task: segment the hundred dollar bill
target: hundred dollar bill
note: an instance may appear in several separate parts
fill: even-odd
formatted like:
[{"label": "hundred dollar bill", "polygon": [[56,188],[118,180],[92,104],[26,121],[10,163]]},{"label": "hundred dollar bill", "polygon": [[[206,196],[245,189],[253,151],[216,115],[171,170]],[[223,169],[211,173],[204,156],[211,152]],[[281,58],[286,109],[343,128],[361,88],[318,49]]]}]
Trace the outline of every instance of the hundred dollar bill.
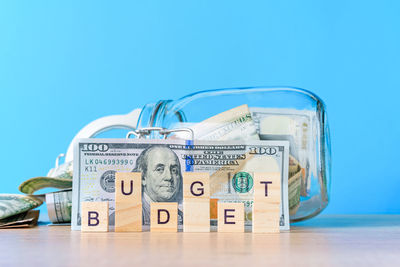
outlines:
[{"label": "hundred dollar bill", "polygon": [[150,222],[150,202],[178,202],[178,210],[179,224],[182,225],[182,173],[187,171],[210,172],[211,210],[211,225],[216,225],[216,205],[217,201],[226,202],[240,202],[245,204],[245,224],[247,229],[251,227],[253,196],[253,176],[255,172],[277,172],[281,173],[282,186],[281,211],[280,225],[282,230],[289,230],[288,189],[288,166],[289,146],[287,141],[197,141],[132,139],[80,139],[76,144],[74,152],[74,172],[72,218],[72,230],[79,230],[81,225],[80,204],[84,201],[108,201],[110,209],[110,225],[114,225],[115,193],[115,172],[142,172],[142,192],[143,222],[144,226],[148,226]]},{"label": "hundred dollar bill", "polygon": [[35,208],[41,205],[43,202],[40,198],[32,196],[13,194],[0,194],[0,219],[4,219],[11,216],[22,213]]}]

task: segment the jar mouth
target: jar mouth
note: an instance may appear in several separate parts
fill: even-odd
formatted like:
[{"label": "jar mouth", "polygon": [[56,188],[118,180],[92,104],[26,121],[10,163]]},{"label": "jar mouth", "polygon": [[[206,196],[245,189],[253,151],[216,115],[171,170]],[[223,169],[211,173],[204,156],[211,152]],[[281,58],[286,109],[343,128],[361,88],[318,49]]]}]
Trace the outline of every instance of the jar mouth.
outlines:
[{"label": "jar mouth", "polygon": [[[163,127],[163,120],[167,110],[168,104],[173,100],[161,100],[155,103],[148,103],[143,107],[139,117],[137,125],[137,129],[148,127]],[[182,111],[178,111],[174,113],[179,123],[180,122],[185,122],[186,120],[184,113]],[[156,136],[152,136],[153,138]]]},{"label": "jar mouth", "polygon": [[157,109],[163,101],[164,100],[162,100],[155,103],[148,103],[144,105],[139,116],[136,129],[144,128],[147,127],[152,126],[152,125],[154,121],[155,115],[154,111]]},{"label": "jar mouth", "polygon": [[149,127],[155,127],[156,117],[157,119],[158,114],[162,114],[162,111],[167,103],[171,101],[172,100],[160,100],[162,101],[158,101],[154,106],[150,116],[149,121],[148,123]]}]

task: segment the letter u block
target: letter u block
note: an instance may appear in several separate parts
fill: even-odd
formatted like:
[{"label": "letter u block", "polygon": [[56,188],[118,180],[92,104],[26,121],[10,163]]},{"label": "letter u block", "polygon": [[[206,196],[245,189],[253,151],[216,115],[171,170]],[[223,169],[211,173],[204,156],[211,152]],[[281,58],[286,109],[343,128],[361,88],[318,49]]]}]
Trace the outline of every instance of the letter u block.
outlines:
[{"label": "letter u block", "polygon": [[244,232],[244,203],[224,203],[218,202],[218,232]]},{"label": "letter u block", "polygon": [[141,173],[137,172],[117,172],[115,176],[115,231],[119,232],[142,231],[142,194]]},{"label": "letter u block", "polygon": [[280,231],[280,227],[279,223],[280,219],[281,187],[281,174],[276,172],[266,172],[262,173],[254,173],[254,192],[253,215],[253,233],[277,233]]},{"label": "letter u block", "polygon": [[174,202],[151,202],[150,205],[151,212],[150,223],[150,232],[177,232],[178,220],[178,203]]},{"label": "letter u block", "polygon": [[203,173],[187,172],[183,174],[183,232],[210,232],[210,192],[209,173]]},{"label": "letter u block", "polygon": [[81,232],[108,232],[109,207],[108,202],[81,202]]}]

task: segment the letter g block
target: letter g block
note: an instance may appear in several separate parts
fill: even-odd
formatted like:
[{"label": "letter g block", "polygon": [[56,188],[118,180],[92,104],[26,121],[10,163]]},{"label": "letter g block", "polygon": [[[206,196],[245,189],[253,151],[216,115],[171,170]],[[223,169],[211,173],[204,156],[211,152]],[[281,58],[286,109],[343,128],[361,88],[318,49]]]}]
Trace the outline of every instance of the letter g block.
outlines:
[{"label": "letter g block", "polygon": [[108,224],[109,213],[108,215],[109,207],[108,202],[81,202],[81,232],[108,232]]},{"label": "letter g block", "polygon": [[210,181],[209,173],[189,172],[185,172],[183,175],[183,213],[184,217],[183,224],[183,232],[210,232],[210,186],[209,179]]}]

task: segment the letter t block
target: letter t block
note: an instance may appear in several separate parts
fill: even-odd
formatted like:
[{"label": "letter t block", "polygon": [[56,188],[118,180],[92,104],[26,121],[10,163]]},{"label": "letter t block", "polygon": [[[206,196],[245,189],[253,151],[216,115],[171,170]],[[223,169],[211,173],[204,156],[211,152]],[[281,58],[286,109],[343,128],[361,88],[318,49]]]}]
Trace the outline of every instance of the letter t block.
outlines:
[{"label": "letter t block", "polygon": [[280,221],[281,183],[281,174],[274,172],[266,172],[262,173],[254,173],[254,192],[253,215],[253,233],[278,233],[280,230],[279,219]]},{"label": "letter t block", "polygon": [[81,232],[108,232],[109,207],[108,202],[81,202]]}]

